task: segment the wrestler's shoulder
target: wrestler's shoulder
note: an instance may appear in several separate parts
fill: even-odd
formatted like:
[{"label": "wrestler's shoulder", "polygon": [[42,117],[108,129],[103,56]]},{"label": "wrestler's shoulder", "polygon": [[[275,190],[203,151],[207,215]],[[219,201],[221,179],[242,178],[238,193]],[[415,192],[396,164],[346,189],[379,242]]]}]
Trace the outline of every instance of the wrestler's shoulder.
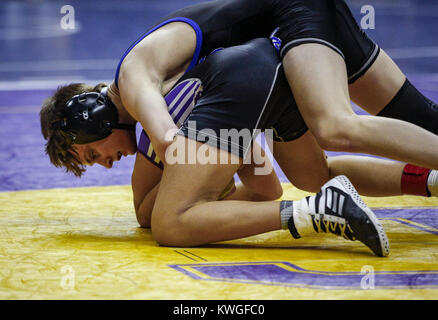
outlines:
[{"label": "wrestler's shoulder", "polygon": [[[147,64],[148,68],[151,68],[163,66],[163,63],[168,64],[173,68],[174,64],[178,64],[182,60],[191,57],[196,46],[196,37],[195,33],[191,27],[185,23],[181,22],[174,22],[169,24],[165,25],[154,31],[136,43],[125,57],[121,66],[121,71],[132,68],[137,69],[141,66]],[[169,52],[170,49],[174,49],[172,55],[162,53]]]}]

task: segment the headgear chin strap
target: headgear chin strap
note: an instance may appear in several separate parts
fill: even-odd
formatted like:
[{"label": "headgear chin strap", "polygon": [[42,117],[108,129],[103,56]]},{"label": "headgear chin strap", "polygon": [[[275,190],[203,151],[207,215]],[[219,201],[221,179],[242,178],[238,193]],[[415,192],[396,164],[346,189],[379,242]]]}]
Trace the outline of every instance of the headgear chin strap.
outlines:
[{"label": "headgear chin strap", "polygon": [[103,139],[110,135],[113,129],[122,129],[135,131],[135,125],[122,124],[118,123],[118,113],[116,107],[107,96],[106,92],[108,88],[104,88],[101,93],[93,92],[80,94],[74,96],[66,103],[62,120],[52,123],[53,129],[60,129],[65,137],[71,139],[70,144],[84,144],[89,143]]}]

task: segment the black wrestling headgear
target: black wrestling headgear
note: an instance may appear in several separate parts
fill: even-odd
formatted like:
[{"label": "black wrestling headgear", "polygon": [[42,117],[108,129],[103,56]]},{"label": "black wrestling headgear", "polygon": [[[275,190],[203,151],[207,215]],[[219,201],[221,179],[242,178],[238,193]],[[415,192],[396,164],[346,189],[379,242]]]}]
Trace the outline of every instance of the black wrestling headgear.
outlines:
[{"label": "black wrestling headgear", "polygon": [[101,93],[93,92],[76,95],[71,98],[65,105],[62,120],[52,123],[53,129],[60,129],[66,138],[71,139],[70,144],[84,144],[103,139],[110,135],[113,129],[135,130],[135,125],[122,124],[118,123],[118,113],[116,107],[107,96],[106,92],[108,88],[104,88]]}]

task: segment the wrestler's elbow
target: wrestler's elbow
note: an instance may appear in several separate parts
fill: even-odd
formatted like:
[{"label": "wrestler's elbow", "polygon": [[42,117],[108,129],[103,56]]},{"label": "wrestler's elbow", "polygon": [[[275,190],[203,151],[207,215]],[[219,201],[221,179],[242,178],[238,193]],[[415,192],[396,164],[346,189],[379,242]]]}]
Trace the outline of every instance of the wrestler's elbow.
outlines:
[{"label": "wrestler's elbow", "polygon": [[147,208],[142,207],[141,204],[136,204],[138,203],[134,202],[134,206],[137,220],[141,228],[150,228],[151,226],[151,212],[148,212]]},{"label": "wrestler's elbow", "polygon": [[140,214],[137,214],[137,220],[140,226],[140,228],[151,228],[151,219],[149,214],[149,216],[145,216]]}]

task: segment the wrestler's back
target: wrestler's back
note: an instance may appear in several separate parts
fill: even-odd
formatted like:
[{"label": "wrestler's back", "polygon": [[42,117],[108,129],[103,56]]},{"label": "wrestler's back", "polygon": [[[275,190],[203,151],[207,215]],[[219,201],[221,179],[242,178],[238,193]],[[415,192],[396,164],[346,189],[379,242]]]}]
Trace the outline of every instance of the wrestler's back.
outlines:
[{"label": "wrestler's back", "polygon": [[173,18],[183,17],[192,20],[198,24],[203,35],[203,42],[200,57],[207,55],[215,49],[221,47],[228,47],[242,44],[254,38],[269,37],[270,34],[276,27],[273,22],[269,17],[273,9],[271,0],[216,0],[198,4],[181,9],[163,18],[158,24]]}]

